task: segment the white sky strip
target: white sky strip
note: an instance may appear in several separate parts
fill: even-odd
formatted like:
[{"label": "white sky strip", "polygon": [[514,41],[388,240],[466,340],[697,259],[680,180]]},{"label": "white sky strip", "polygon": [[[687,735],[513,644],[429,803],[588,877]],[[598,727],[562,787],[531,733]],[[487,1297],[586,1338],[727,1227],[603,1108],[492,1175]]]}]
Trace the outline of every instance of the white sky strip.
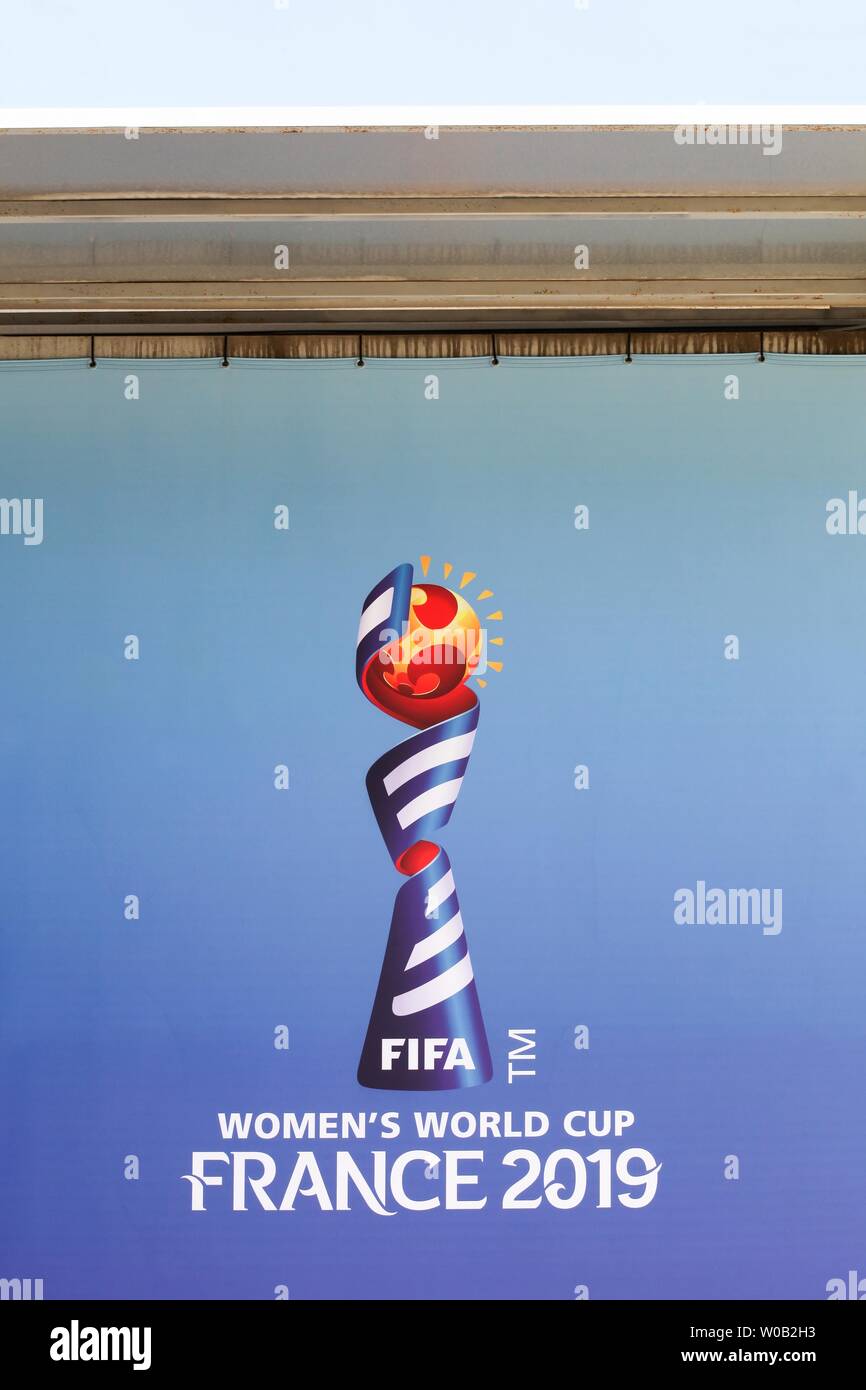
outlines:
[{"label": "white sky strip", "polygon": [[461,960],[426,984],[394,997],[392,1007],[395,1015],[404,1016],[416,1013],[445,1001],[465,988],[473,979],[473,969],[468,952]]},{"label": "white sky strip", "polygon": [[689,104],[504,105],[464,104],[441,105],[269,106],[125,106],[0,108],[0,125],[5,129],[30,130],[73,129],[187,129],[348,128],[367,127],[421,129],[431,125],[471,128],[502,127],[574,126],[716,124],[775,122],[787,125],[854,125],[866,123],[866,104],[807,104],[778,102],[738,104],[711,103]]},{"label": "white sky strip", "polygon": [[405,829],[427,814],[455,801],[463,779],[462,776],[440,784],[423,793],[412,800],[398,812],[397,819],[401,828]]},{"label": "white sky strip", "polygon": [[360,621],[357,642],[357,646],[372,631],[378,626],[384,624],[390,616],[394,591],[393,586],[385,591],[374,600],[363,610]]},{"label": "white sky strip", "polygon": [[385,791],[389,794],[416,776],[437,766],[467,757],[471,751],[475,736],[475,730],[467,734],[452,737],[430,746],[411,756],[385,776],[383,780]]},{"label": "white sky strip", "polygon": [[415,945],[405,967],[406,971],[441,953],[459,939],[464,930],[461,915],[459,911],[450,920]]}]

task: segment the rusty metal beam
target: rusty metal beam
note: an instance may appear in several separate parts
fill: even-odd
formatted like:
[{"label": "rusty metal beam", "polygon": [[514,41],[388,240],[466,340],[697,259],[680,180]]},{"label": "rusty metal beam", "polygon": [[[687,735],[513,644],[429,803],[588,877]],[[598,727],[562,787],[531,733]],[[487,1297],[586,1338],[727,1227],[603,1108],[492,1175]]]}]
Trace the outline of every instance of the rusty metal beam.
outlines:
[{"label": "rusty metal beam", "polygon": [[[707,326],[860,324],[866,309],[866,129],[848,128],[788,130],[777,158],[756,147],[680,149],[670,129],[450,130],[428,143],[419,130],[156,131],[127,142],[119,132],[0,132],[0,330],[187,328],[381,329]],[[292,249],[288,273],[273,262],[277,242]],[[589,267],[572,263],[577,242],[590,246]]]}]

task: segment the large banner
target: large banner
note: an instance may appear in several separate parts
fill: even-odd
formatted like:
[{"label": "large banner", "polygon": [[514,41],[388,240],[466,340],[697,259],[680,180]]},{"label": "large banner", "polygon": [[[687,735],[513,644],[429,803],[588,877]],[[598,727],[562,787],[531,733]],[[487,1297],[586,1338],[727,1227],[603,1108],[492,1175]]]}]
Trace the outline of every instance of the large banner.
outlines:
[{"label": "large banner", "polygon": [[864,360],[714,358],[284,363],[107,361],[0,368],[0,469],[2,1028],[0,1223],[4,1297],[212,1299],[820,1299],[864,1296],[863,1153],[866,757]]}]

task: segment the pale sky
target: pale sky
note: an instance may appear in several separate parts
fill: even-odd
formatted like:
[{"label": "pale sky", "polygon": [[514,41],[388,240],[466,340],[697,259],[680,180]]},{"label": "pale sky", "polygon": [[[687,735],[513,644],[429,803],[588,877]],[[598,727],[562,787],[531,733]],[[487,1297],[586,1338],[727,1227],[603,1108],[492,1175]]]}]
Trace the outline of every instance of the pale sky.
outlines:
[{"label": "pale sky", "polygon": [[866,102],[866,3],[862,0],[729,0],[717,5],[695,0],[375,0],[57,0],[0,0],[0,31],[3,41],[2,107],[412,105],[756,103],[845,104]]}]

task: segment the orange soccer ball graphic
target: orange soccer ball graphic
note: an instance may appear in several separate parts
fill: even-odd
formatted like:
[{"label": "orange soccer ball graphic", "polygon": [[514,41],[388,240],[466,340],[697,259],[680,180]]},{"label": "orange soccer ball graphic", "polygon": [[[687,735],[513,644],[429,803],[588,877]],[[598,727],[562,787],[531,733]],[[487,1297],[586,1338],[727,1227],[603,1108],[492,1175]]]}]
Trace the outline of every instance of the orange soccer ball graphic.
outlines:
[{"label": "orange soccer ball graphic", "polygon": [[409,617],[403,632],[383,648],[366,672],[367,693],[376,704],[398,718],[417,727],[424,728],[469,708],[476,702],[476,696],[465,684],[480,665],[483,643],[481,626],[477,614],[461,595],[441,585],[423,582],[412,586]]}]

